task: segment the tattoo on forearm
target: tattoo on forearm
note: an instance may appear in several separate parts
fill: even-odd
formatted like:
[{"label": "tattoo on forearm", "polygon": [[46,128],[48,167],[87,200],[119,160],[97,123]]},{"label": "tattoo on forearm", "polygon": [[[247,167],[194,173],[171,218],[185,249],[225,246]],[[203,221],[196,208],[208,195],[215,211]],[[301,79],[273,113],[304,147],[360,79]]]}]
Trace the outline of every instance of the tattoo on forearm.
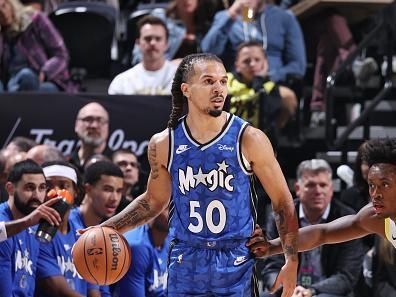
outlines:
[{"label": "tattoo on forearm", "polygon": [[297,240],[296,236],[292,236],[294,237],[290,240],[292,242],[290,243],[285,243],[284,248],[284,252],[286,256],[291,256],[292,260],[297,260],[297,252],[298,254],[297,245]]},{"label": "tattoo on forearm", "polygon": [[281,211],[275,212],[275,219],[279,234],[282,238],[287,232],[287,226],[285,218],[285,214],[283,210],[279,210]]},{"label": "tattoo on forearm", "polygon": [[148,159],[150,164],[151,170],[151,177],[152,179],[156,179],[159,175],[159,166],[157,160],[157,151],[156,144],[154,143],[150,143],[148,151]]},{"label": "tattoo on forearm", "polygon": [[297,254],[298,250],[297,246],[297,237],[298,229],[296,213],[292,213],[288,214],[286,212],[287,206],[285,205],[281,207],[281,209],[275,212],[275,219],[279,234],[281,239],[284,252],[286,256],[290,256],[292,260],[297,260]]},{"label": "tattoo on forearm", "polygon": [[128,212],[122,217],[113,223],[114,228],[118,230],[119,230],[127,226],[135,226],[141,223],[142,221],[147,220],[150,218],[150,214],[151,208],[149,203],[146,199],[142,199],[138,201],[137,202],[138,206]]}]

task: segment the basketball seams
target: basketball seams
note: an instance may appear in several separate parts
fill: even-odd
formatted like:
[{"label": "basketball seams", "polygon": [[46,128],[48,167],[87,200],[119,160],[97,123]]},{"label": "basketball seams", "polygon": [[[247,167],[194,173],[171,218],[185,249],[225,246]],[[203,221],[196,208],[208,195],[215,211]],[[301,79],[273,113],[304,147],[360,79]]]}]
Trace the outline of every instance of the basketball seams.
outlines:
[{"label": "basketball seams", "polygon": [[106,268],[105,275],[105,280],[104,284],[107,284],[108,274],[108,264],[107,262],[108,256],[107,243],[105,234],[104,229],[104,227],[101,228],[103,239],[104,244],[105,258],[105,270]]},{"label": "basketball seams", "polygon": [[88,263],[86,255],[86,241],[88,240],[89,234],[88,232],[84,239],[83,243],[84,259],[86,266],[87,269],[92,278],[96,281],[97,284],[99,284],[98,280],[97,280],[92,272],[91,273],[90,265],[88,265]]}]

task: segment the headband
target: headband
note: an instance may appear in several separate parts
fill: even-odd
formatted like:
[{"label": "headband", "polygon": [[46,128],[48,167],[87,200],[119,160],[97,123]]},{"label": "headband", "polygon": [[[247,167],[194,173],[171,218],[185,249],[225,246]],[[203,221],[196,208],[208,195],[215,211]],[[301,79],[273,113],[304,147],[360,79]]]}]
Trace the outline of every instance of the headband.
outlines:
[{"label": "headband", "polygon": [[56,176],[65,177],[71,180],[76,184],[77,184],[77,175],[74,169],[70,167],[62,165],[51,165],[43,168],[44,174],[46,178]]}]

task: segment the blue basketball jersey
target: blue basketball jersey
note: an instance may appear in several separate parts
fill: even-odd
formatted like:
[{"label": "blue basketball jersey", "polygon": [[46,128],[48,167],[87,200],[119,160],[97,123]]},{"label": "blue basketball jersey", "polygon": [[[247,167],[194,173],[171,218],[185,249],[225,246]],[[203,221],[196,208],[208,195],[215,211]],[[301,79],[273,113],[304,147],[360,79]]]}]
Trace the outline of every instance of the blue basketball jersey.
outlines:
[{"label": "blue basketball jersey", "polygon": [[[41,244],[39,257],[37,265],[37,279],[59,276],[63,276],[71,289],[85,296],[87,295],[89,286],[87,281],[84,280],[78,273],[73,262],[71,251],[74,244],[77,240],[77,230],[73,224],[69,224],[69,231],[65,234],[57,232],[51,242],[45,244]],[[40,293],[35,295],[42,296],[51,296],[51,292],[40,291]],[[95,287],[99,290],[98,286]]]},{"label": "blue basketball jersey", "polygon": [[[0,243],[0,296],[12,296],[25,297],[34,296],[37,261],[39,253],[40,243],[35,237],[35,228],[29,227],[28,228]],[[14,220],[12,213],[7,202],[0,204],[0,221],[9,221]]]},{"label": "blue basketball jersey", "polygon": [[174,129],[169,129],[170,143],[168,169],[172,178],[172,198],[170,204],[170,237],[187,242],[245,239],[249,237],[253,231],[256,218],[256,198],[252,186],[252,171],[248,163],[242,155],[241,140],[244,131],[248,123],[238,117],[228,113],[228,119],[222,131],[213,139],[209,142],[204,144],[198,143],[192,136],[186,123],[186,117],[182,118]]},{"label": "blue basketball jersey", "polygon": [[162,248],[156,247],[152,241],[150,229],[147,224],[129,231],[124,234],[124,235],[128,242],[131,249],[132,258],[131,261],[131,265],[127,273],[118,283],[118,296],[135,296],[158,297],[166,297],[167,279],[168,273],[167,268],[169,245],[169,236],[166,238]]}]

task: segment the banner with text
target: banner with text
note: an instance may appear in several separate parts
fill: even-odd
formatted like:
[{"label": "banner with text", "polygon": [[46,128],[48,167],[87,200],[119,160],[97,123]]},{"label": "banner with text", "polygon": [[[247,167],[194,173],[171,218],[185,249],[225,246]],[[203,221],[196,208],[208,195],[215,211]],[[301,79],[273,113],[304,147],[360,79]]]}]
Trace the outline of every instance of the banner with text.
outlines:
[{"label": "banner with text", "polygon": [[103,105],[110,114],[110,129],[108,141],[108,150],[113,151],[120,149],[130,149],[140,156],[144,154],[149,140],[152,135],[165,129],[171,108],[171,98],[167,96],[115,96],[91,94],[72,95],[62,94],[41,94],[1,94],[0,99],[0,144],[3,148],[14,136],[26,136],[41,144],[51,144],[57,147],[65,154],[69,154],[78,146],[78,138],[74,131],[75,121],[79,109],[87,103],[95,101]]}]

